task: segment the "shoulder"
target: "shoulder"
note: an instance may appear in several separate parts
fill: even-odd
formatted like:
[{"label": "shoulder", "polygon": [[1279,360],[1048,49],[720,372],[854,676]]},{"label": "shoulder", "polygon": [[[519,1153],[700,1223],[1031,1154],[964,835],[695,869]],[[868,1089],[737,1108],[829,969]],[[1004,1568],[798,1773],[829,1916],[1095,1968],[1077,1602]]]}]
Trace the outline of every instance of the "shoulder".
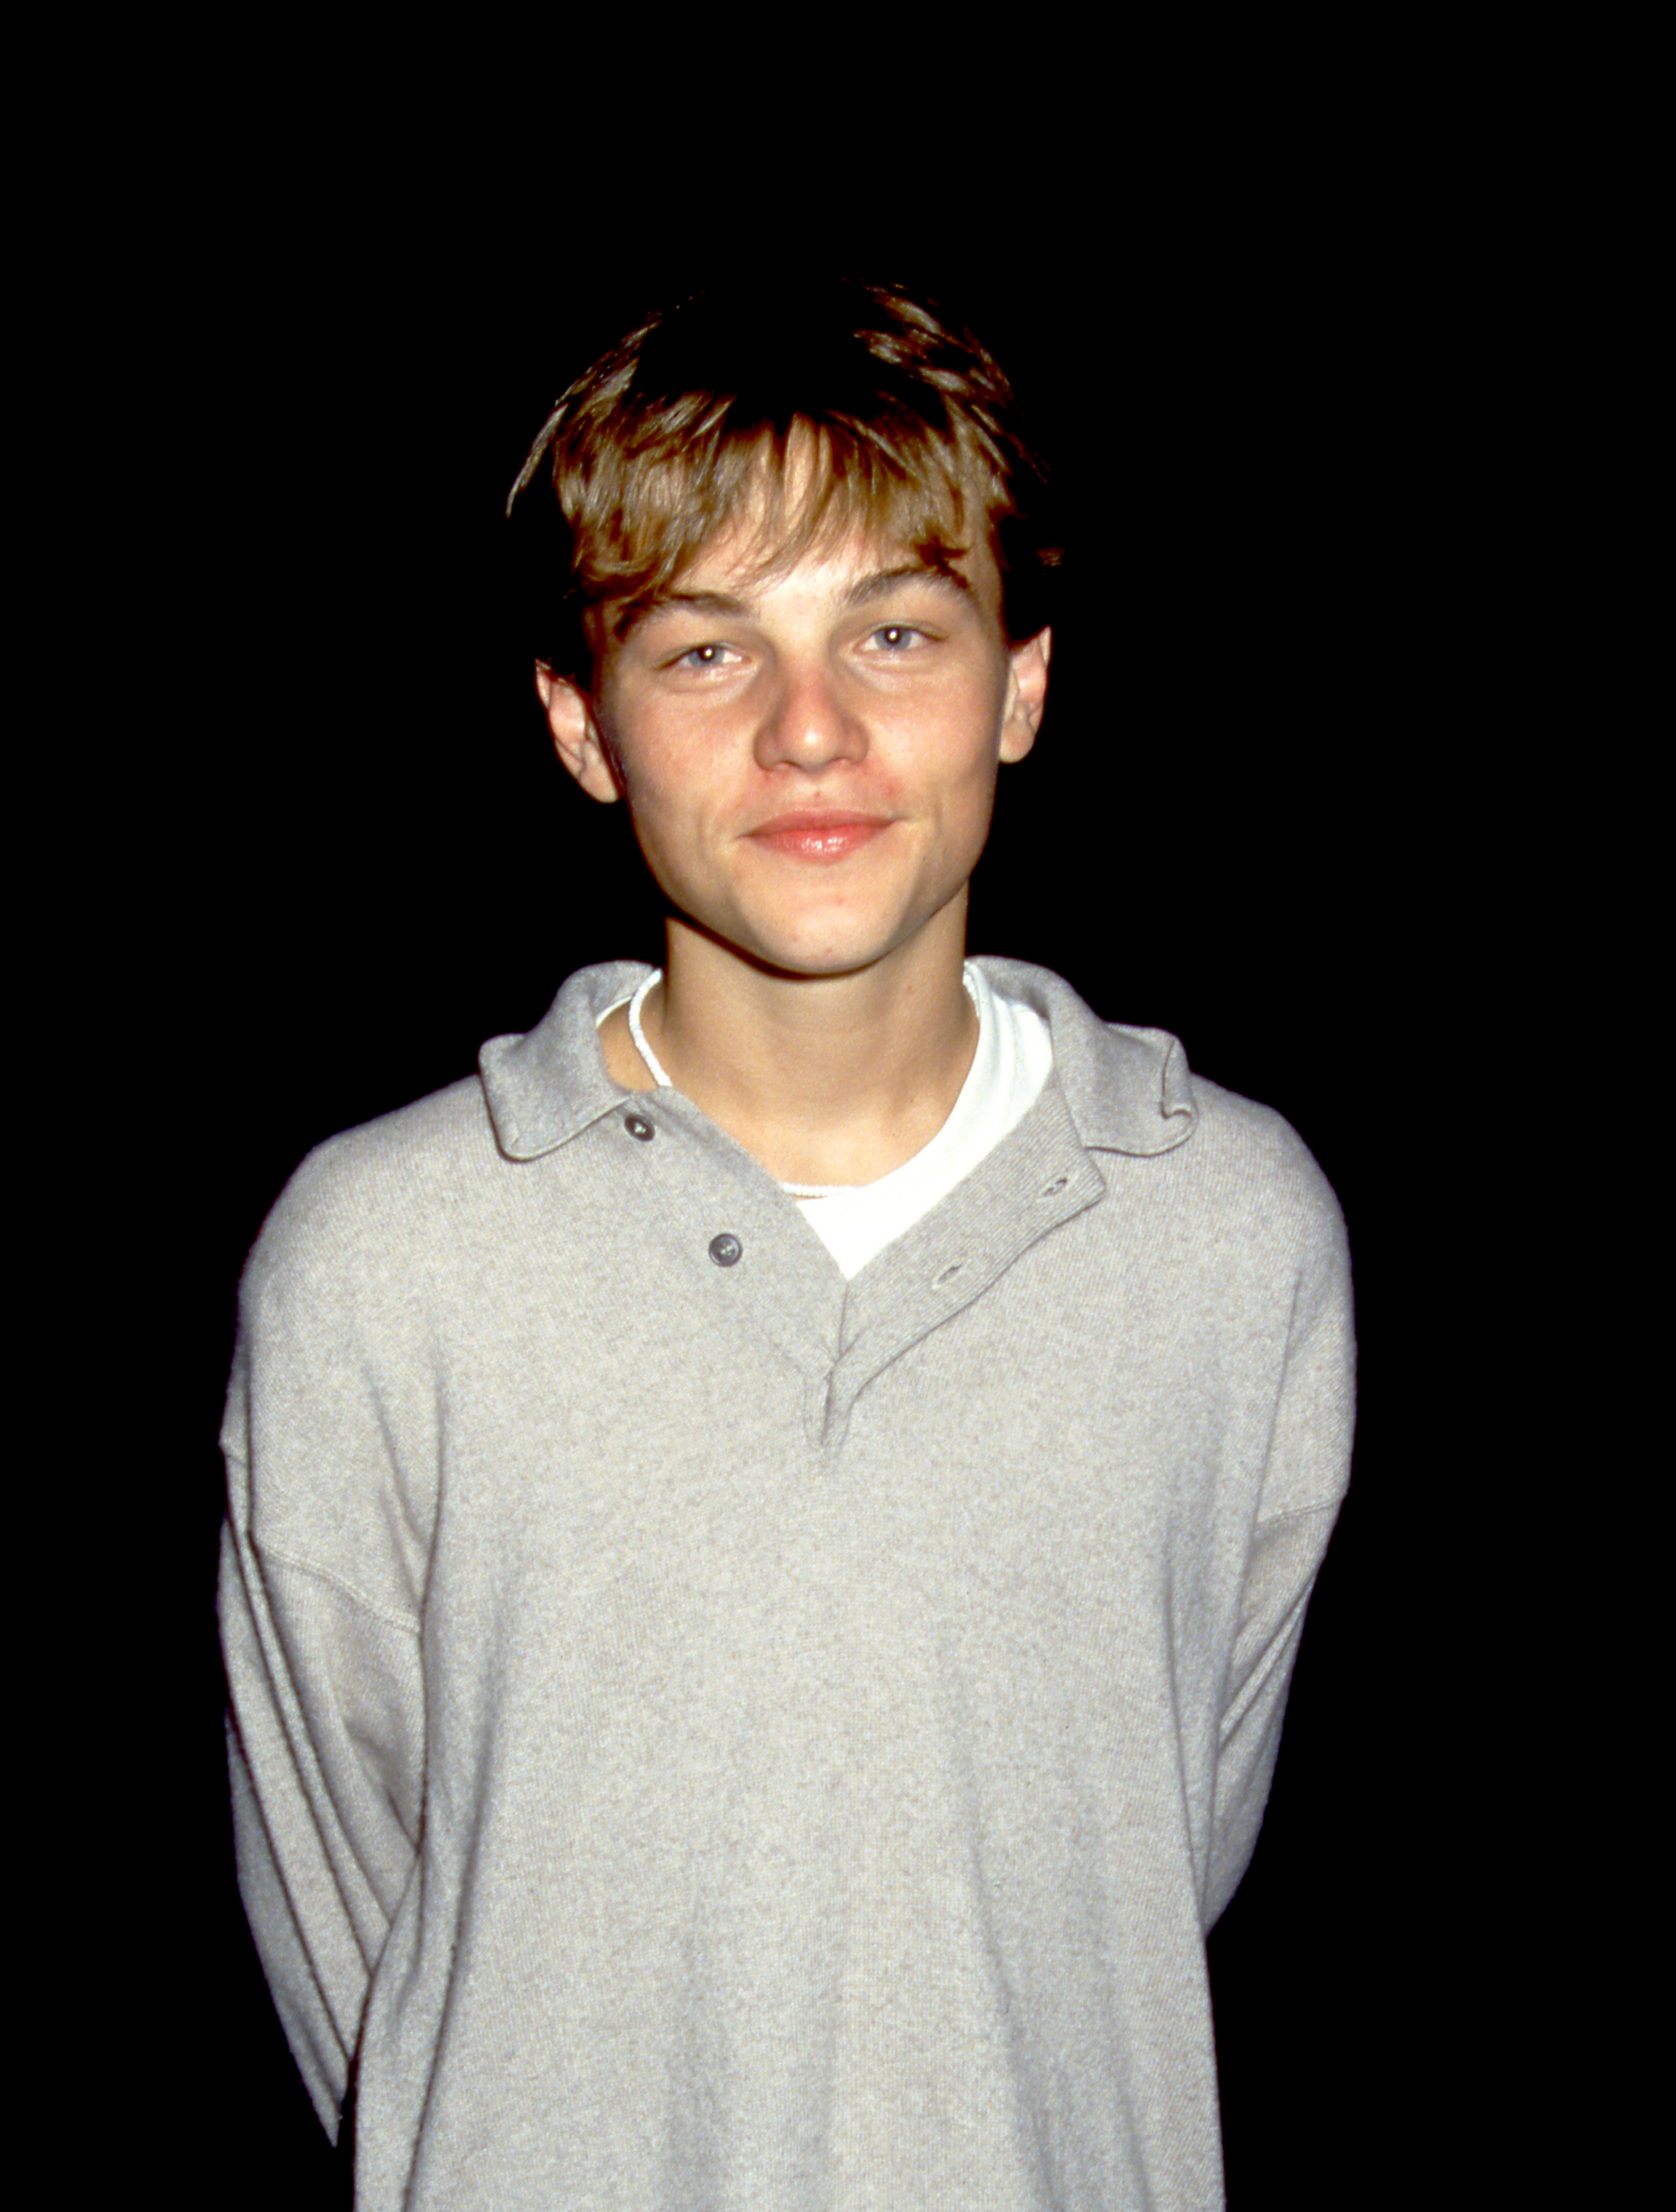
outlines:
[{"label": "shoulder", "polygon": [[490,1247],[504,1233],[509,1182],[521,1166],[558,1149],[620,1098],[600,1054],[597,1021],[648,973],[643,963],[613,963],[580,969],[567,979],[545,1017],[529,1032],[494,1036],[483,1046],[476,1073],[403,1108],[334,1136],[309,1153],[290,1178],[265,1223],[244,1272],[247,1298],[275,1285],[361,1282],[371,1291],[432,1281],[467,1249]]},{"label": "shoulder", "polygon": [[1280,1216],[1295,1219],[1301,1228],[1341,1223],[1340,1202],[1307,1144],[1283,1115],[1194,1071],[1191,1077],[1195,1121],[1191,1140],[1202,1170]]},{"label": "shoulder", "polygon": [[339,1295],[356,1284],[369,1294],[410,1279],[446,1236],[449,1222],[492,1173],[497,1151],[480,1083],[474,1075],[387,1115],[335,1135],[312,1150],[290,1176],[268,1215],[247,1261],[241,1302],[257,1308],[274,1297]]},{"label": "shoulder", "polygon": [[1335,1192],[1301,1134],[1282,1114],[1194,1072],[1190,1078],[1195,1119],[1183,1162],[1227,1210],[1303,1251],[1322,1252],[1344,1243],[1344,1215]]},{"label": "shoulder", "polygon": [[996,993],[1033,1007],[1051,1026],[1055,1070],[1084,1146],[1109,1164],[1137,1197],[1149,1193],[1214,1241],[1254,1243],[1271,1253],[1320,1255],[1343,1246],[1343,1217],[1334,1192],[1297,1130],[1277,1111],[1210,1079],[1191,1067],[1184,1042],[1168,1030],[1101,1019],[1061,976],[1027,963],[985,958],[982,963]]}]

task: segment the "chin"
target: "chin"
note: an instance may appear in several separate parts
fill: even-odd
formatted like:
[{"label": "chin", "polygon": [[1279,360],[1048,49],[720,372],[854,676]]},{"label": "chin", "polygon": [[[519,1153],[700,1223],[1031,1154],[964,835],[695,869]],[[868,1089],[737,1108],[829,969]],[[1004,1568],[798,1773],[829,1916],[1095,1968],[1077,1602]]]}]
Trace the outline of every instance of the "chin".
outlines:
[{"label": "chin", "polygon": [[782,972],[812,977],[853,973],[870,966],[899,947],[905,939],[905,935],[882,931],[865,933],[837,933],[818,936],[765,936],[751,947],[756,957]]}]

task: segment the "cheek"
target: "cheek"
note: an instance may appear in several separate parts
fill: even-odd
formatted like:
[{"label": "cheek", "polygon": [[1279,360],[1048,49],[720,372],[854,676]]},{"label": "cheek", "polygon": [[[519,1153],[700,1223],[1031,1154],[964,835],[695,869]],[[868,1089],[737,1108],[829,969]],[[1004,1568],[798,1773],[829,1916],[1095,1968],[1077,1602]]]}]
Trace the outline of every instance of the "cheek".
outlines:
[{"label": "cheek", "polygon": [[715,749],[695,743],[689,730],[679,741],[671,732],[661,733],[642,726],[622,750],[621,781],[635,834],[647,856],[662,864],[657,872],[690,877],[717,840],[729,811],[726,781],[717,776]]},{"label": "cheek", "polygon": [[895,700],[881,699],[875,710],[891,735],[893,750],[929,760],[933,755],[954,765],[968,758],[980,761],[996,748],[1006,701],[1009,670],[985,659],[971,659],[961,669],[943,671],[916,685],[907,686]]},{"label": "cheek", "polygon": [[989,790],[998,769],[1002,720],[1006,698],[1005,686],[985,675],[977,676],[943,702],[934,730],[923,727],[921,737],[935,739],[926,758],[934,758],[951,798],[958,793],[961,804],[971,804]]},{"label": "cheek", "polygon": [[690,764],[684,757],[692,749],[680,743],[679,730],[667,726],[655,713],[630,711],[622,701],[607,698],[600,703],[600,728],[618,763],[627,799],[637,815],[661,817],[667,816],[676,794],[690,781]]}]

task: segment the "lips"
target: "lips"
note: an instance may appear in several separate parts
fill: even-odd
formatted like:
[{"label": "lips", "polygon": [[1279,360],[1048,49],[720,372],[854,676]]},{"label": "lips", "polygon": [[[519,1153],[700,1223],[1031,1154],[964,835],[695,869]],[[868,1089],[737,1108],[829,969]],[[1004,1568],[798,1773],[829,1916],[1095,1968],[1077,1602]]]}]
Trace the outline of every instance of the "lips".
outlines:
[{"label": "lips", "polygon": [[891,826],[888,817],[813,811],[786,813],[771,818],[748,834],[753,843],[788,858],[818,863],[839,861],[863,847]]}]

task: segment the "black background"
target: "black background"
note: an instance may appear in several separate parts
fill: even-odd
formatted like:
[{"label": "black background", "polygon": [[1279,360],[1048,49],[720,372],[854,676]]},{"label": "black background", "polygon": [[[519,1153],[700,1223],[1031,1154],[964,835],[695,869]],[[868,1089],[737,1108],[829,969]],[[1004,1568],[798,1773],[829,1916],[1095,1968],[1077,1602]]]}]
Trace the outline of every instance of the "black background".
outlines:
[{"label": "black background", "polygon": [[105,1012],[150,1103],[111,1204],[134,1257],[123,1301],[151,1469],[117,1522],[143,1641],[117,1802],[129,1837],[92,1875],[137,1899],[131,1955],[95,1969],[90,1995],[131,2089],[122,2158],[187,2204],[328,2205],[340,2186],[272,2017],[233,1887],[212,1598],[221,1479],[216,1443],[240,1265],[284,1177],[320,1139],[468,1073],[485,1036],[533,1024],[576,965],[659,951],[658,916],[617,811],[593,808],[554,763],[533,700],[500,509],[556,391],[648,304],[697,282],[771,286],[783,255],[920,284],[967,318],[1013,374],[1062,487],[1070,542],[1048,717],[1034,755],[1004,775],[994,837],[974,886],[972,944],[1056,969],[1104,1016],[1173,1030],[1196,1069],[1288,1115],[1340,1193],[1356,1261],[1363,1393],[1354,1483],[1307,1628],[1273,1800],[1252,1872],[1210,1943],[1232,2205],[1417,2203],[1487,1992],[1445,1900],[1471,1874],[1439,1869],[1463,1805],[1457,1552],[1439,1540],[1482,1444],[1450,1284],[1472,1263],[1475,1223],[1443,1165],[1460,1054],[1492,945],[1466,860],[1495,763],[1469,737],[1456,657],[1472,619],[1460,549],[1475,526],[1471,475],[1443,480],[1435,389],[1457,307],[1446,286],[1416,281],[1400,209],[1290,185],[1283,161],[1202,191],[1185,173],[1097,177],[780,215],[665,193],[654,220],[564,168],[552,187],[538,212],[361,173],[219,214],[204,203],[156,248],[156,400],[144,435],[111,453],[97,498],[122,510],[110,558],[153,608],[143,684],[165,732],[127,772],[143,790],[102,974]]}]

